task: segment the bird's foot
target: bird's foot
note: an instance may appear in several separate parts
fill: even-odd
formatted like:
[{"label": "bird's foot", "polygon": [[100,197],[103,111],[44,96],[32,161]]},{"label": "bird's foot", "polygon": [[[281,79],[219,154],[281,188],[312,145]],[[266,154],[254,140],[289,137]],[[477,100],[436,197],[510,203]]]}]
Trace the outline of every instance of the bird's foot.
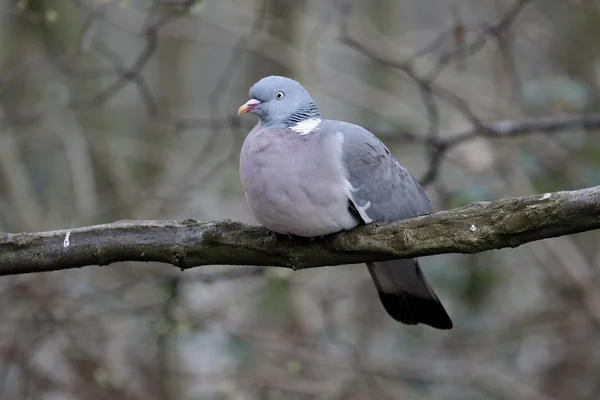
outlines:
[{"label": "bird's foot", "polygon": [[277,240],[288,239],[292,239],[293,237],[293,235],[289,234],[283,234],[273,231],[269,230],[267,234]]}]

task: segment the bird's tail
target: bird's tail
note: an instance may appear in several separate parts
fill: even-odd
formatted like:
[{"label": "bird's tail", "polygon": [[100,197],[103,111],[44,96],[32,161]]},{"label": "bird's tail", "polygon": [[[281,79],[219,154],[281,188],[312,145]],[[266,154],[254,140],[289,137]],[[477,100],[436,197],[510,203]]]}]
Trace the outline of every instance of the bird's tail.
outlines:
[{"label": "bird's tail", "polygon": [[367,264],[370,273],[375,284],[380,298],[385,309],[392,318],[404,324],[413,325],[420,323],[439,329],[450,329],[454,326],[443,306],[431,287],[426,280],[421,270],[417,258],[413,259],[403,259],[372,263]]}]

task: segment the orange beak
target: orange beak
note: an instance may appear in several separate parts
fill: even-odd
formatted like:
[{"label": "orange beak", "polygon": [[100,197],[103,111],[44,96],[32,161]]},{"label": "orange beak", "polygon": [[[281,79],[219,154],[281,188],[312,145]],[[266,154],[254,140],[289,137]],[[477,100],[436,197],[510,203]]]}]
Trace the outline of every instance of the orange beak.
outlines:
[{"label": "orange beak", "polygon": [[238,116],[240,116],[247,113],[251,111],[258,106],[258,105],[262,103],[258,100],[254,99],[251,99],[243,105],[238,109]]}]

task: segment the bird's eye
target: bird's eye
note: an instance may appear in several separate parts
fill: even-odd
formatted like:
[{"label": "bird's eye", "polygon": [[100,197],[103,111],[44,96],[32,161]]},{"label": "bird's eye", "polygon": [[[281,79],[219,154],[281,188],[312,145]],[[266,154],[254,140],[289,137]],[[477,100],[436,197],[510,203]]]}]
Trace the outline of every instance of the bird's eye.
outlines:
[{"label": "bird's eye", "polygon": [[278,100],[282,99],[284,97],[284,93],[282,91],[278,91],[275,95],[275,98]]}]

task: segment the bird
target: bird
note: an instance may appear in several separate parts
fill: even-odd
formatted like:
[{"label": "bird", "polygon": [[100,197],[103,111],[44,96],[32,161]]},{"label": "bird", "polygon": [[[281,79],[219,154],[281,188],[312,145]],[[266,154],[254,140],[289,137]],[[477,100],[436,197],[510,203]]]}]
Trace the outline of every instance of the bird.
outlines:
[{"label": "bird", "polygon": [[[249,89],[249,100],[238,109],[238,116],[249,113],[258,117],[258,122],[245,138],[240,153],[239,175],[246,201],[252,213],[259,223],[276,234],[314,238],[352,229],[360,225],[376,222],[392,222],[432,212],[432,207],[423,189],[414,177],[396,159],[385,145],[370,131],[352,123],[322,118],[314,100],[304,87],[292,78],[272,75],[261,79]],[[407,325],[423,324],[441,330],[451,330],[454,324],[422,272],[417,258],[404,258],[387,261],[366,263],[384,309],[394,320]]]}]

